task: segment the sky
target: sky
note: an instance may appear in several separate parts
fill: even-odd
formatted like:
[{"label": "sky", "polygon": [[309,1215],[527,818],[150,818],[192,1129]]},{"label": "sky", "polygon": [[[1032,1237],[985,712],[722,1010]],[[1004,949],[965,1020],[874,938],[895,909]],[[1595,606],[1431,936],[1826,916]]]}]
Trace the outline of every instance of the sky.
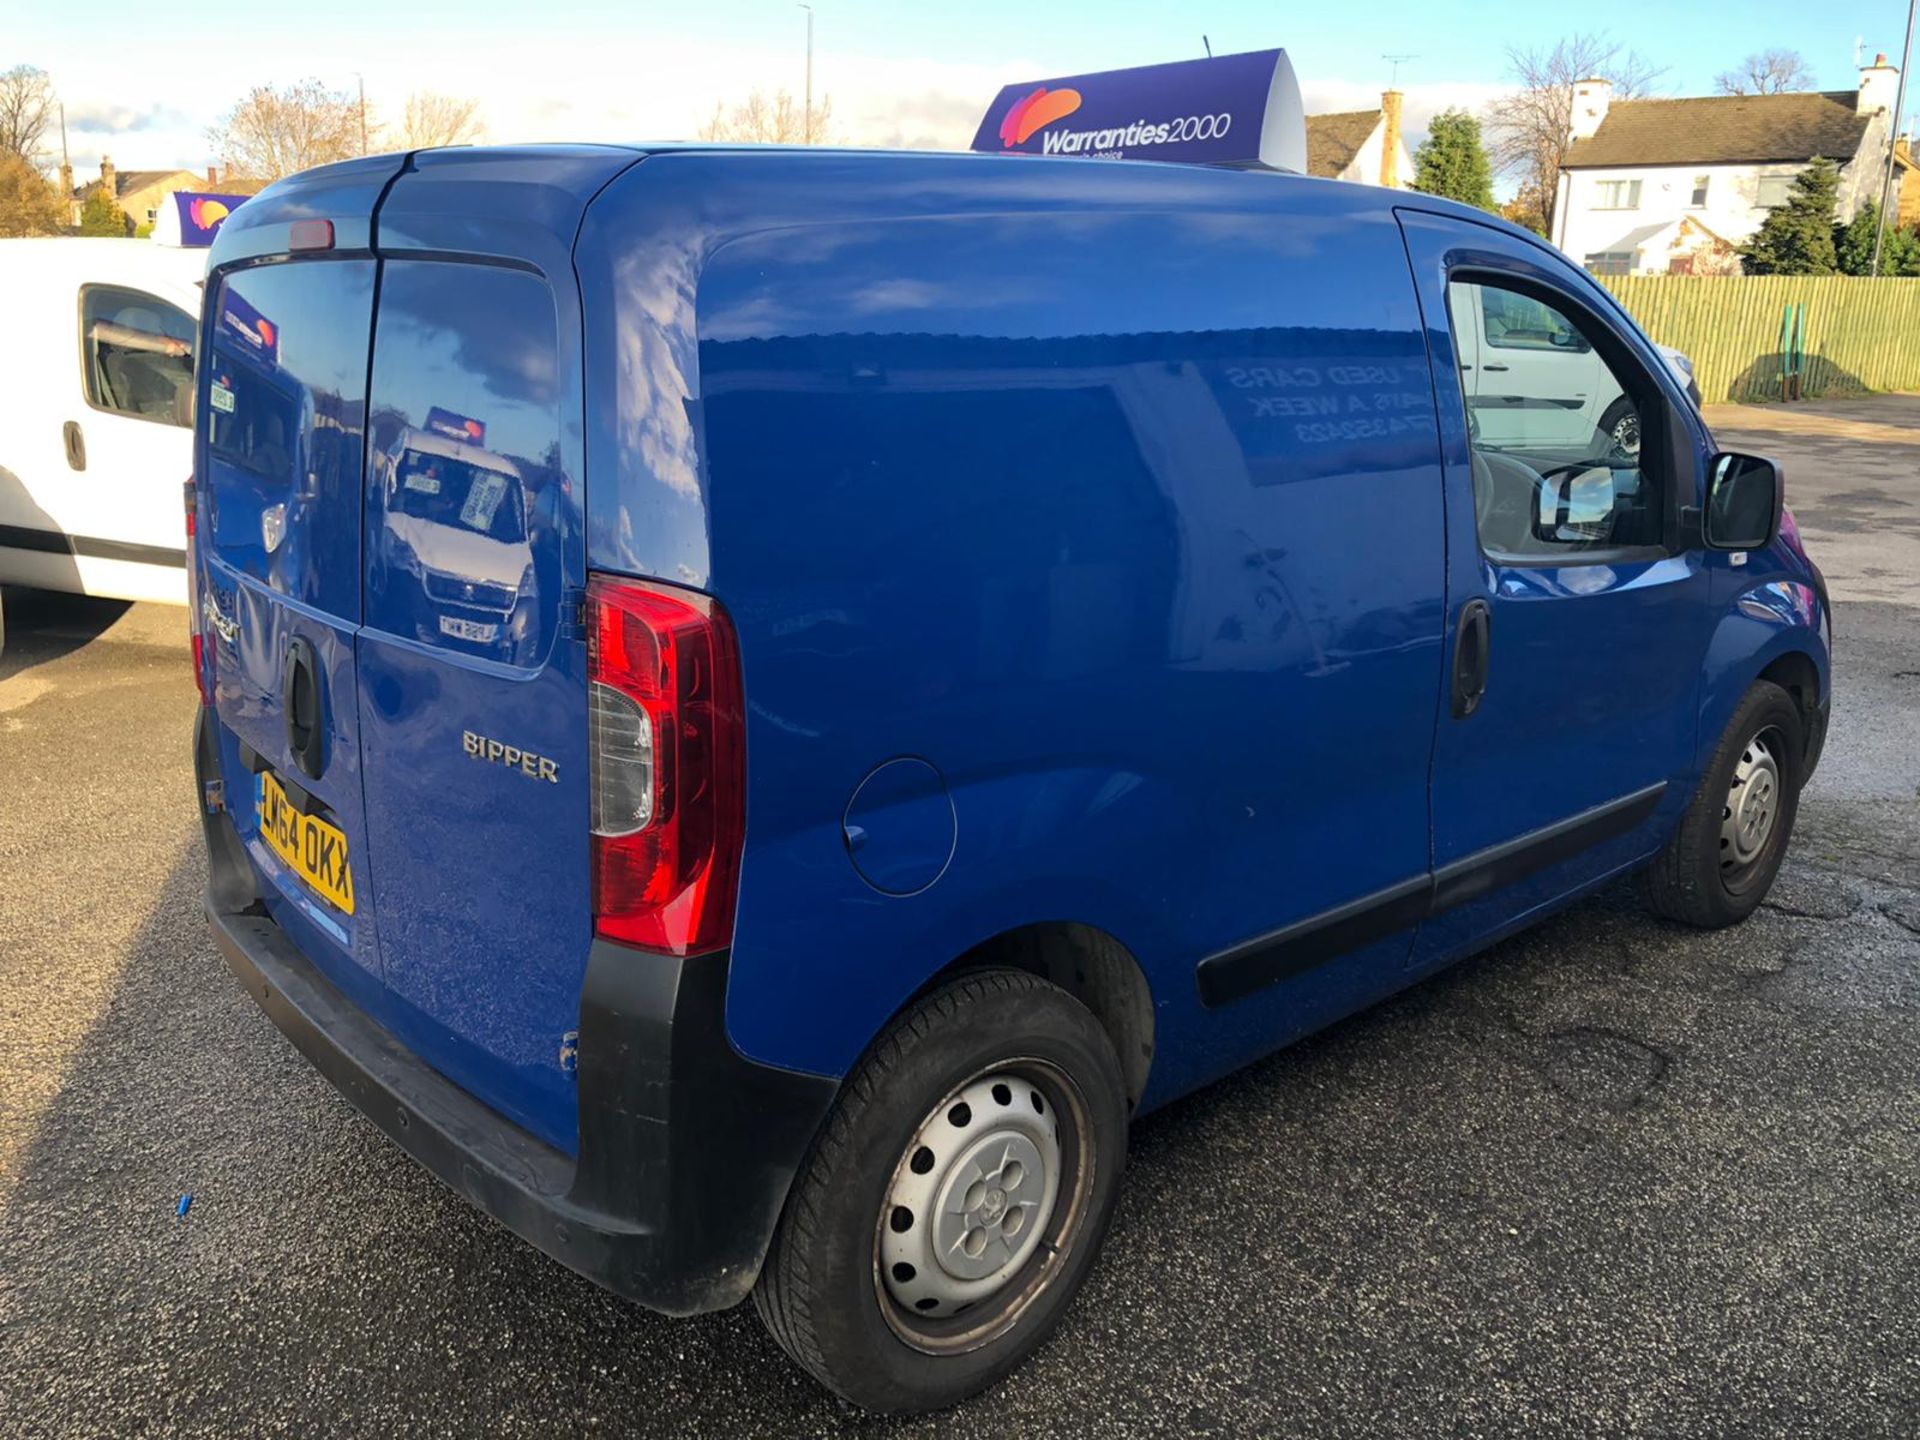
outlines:
[{"label": "sky", "polygon": [[[66,106],[73,165],[86,178],[106,152],[120,169],[204,168],[212,157],[205,132],[250,86],[313,77],[349,93],[363,80],[372,114],[396,116],[416,88],[479,99],[492,141],[686,139],[715,109],[757,88],[803,90],[807,13],[791,0],[626,0],[335,0],[256,7],[245,0],[0,0],[0,71],[22,62],[49,71]],[[1121,0],[970,0],[965,5],[815,0],[814,94],[831,96],[837,139],[865,145],[965,148],[988,101],[1004,83],[1201,55],[1204,34],[1216,54],[1281,45],[1289,49],[1310,112],[1376,107],[1397,55],[1412,144],[1438,110],[1453,104],[1476,110],[1505,88],[1508,46],[1549,46],[1576,26],[1601,31],[1665,70],[1656,88],[1668,95],[1709,94],[1714,74],[1757,48],[1794,48],[1812,63],[1821,89],[1854,88],[1856,43],[1899,57],[1908,7],[1899,0],[1845,4],[1758,0],[1707,5],[1680,0],[1613,0],[1595,21],[1574,21],[1572,7],[1490,0],[1384,0],[1315,6],[1238,0],[1134,4]],[[1919,82],[1908,91],[1908,115],[1920,109]]]}]

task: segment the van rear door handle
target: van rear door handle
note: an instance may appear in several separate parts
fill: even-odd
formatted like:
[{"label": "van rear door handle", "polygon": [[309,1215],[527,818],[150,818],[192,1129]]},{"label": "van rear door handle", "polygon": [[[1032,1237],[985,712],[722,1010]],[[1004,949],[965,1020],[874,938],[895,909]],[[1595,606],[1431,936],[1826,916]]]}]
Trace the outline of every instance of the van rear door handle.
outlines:
[{"label": "van rear door handle", "polygon": [[1476,711],[1485,693],[1489,669],[1490,609],[1485,600],[1476,598],[1463,604],[1457,623],[1452,672],[1451,712],[1454,718],[1466,718]]},{"label": "van rear door handle", "polygon": [[325,766],[324,699],[321,692],[320,668],[314,647],[305,636],[297,636],[289,644],[285,660],[281,697],[288,748],[297,766],[310,778],[319,779]]}]

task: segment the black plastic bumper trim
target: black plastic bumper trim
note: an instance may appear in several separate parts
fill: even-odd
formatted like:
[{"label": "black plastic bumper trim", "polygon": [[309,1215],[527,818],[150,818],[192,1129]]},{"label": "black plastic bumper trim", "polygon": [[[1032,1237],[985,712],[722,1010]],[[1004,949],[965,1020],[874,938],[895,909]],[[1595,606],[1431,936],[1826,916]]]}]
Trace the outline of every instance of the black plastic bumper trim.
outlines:
[{"label": "black plastic bumper trim", "polygon": [[1202,1004],[1213,1009],[1413,928],[1423,920],[1471,902],[1603,842],[1631,832],[1653,814],[1667,787],[1663,781],[1550,825],[1229,948],[1202,960],[1196,970]]},{"label": "black plastic bumper trim", "polygon": [[[725,1308],[745,1298],[755,1283],[794,1175],[837,1090],[837,1080],[759,1065],[735,1052],[725,1034],[726,952],[680,959],[594,942],[583,989],[578,1047],[579,1160],[569,1159],[444,1078],[340,994],[260,906],[250,867],[228,815],[202,808],[210,868],[207,907],[217,944],[243,985],[279,1029],[369,1119],[442,1182],[545,1253],[614,1292],[654,1310],[678,1316]],[[196,767],[202,786],[218,774],[209,713],[203,709],[196,727]]]}]

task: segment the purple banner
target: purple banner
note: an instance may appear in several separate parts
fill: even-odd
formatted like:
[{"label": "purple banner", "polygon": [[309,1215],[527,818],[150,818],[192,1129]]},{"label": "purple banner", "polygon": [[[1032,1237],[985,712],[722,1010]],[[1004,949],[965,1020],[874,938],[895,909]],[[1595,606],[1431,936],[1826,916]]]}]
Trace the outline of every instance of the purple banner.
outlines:
[{"label": "purple banner", "polygon": [[480,446],[485,444],[485,425],[482,421],[461,415],[438,406],[429,407],[426,423],[427,431],[447,438]]},{"label": "purple banner", "polygon": [[971,147],[976,152],[1157,160],[1305,172],[1304,116],[1294,72],[1284,51],[1276,49],[1014,84],[1004,88],[989,107]]},{"label": "purple banner", "polygon": [[229,214],[249,197],[244,196],[181,191],[168,196],[156,220],[155,237],[160,243],[198,248],[210,246],[216,233]]},{"label": "purple banner", "polygon": [[241,348],[272,366],[277,364],[278,338],[277,324],[263,315],[233,288],[230,283],[223,287],[222,309],[219,321],[221,330],[240,343]]}]

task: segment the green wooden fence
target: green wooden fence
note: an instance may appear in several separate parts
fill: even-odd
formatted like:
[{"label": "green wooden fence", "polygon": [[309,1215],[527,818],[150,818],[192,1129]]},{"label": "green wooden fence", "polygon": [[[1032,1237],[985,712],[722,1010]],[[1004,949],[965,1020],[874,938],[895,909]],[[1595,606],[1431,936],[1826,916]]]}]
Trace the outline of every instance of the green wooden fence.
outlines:
[{"label": "green wooden fence", "polygon": [[1789,304],[1805,305],[1805,357],[1800,388],[1805,396],[1920,389],[1920,278],[1773,276],[1739,277],[1625,276],[1600,278],[1655,340],[1682,350],[1693,360],[1702,393],[1707,402],[1780,399],[1781,391],[1783,313]]}]

